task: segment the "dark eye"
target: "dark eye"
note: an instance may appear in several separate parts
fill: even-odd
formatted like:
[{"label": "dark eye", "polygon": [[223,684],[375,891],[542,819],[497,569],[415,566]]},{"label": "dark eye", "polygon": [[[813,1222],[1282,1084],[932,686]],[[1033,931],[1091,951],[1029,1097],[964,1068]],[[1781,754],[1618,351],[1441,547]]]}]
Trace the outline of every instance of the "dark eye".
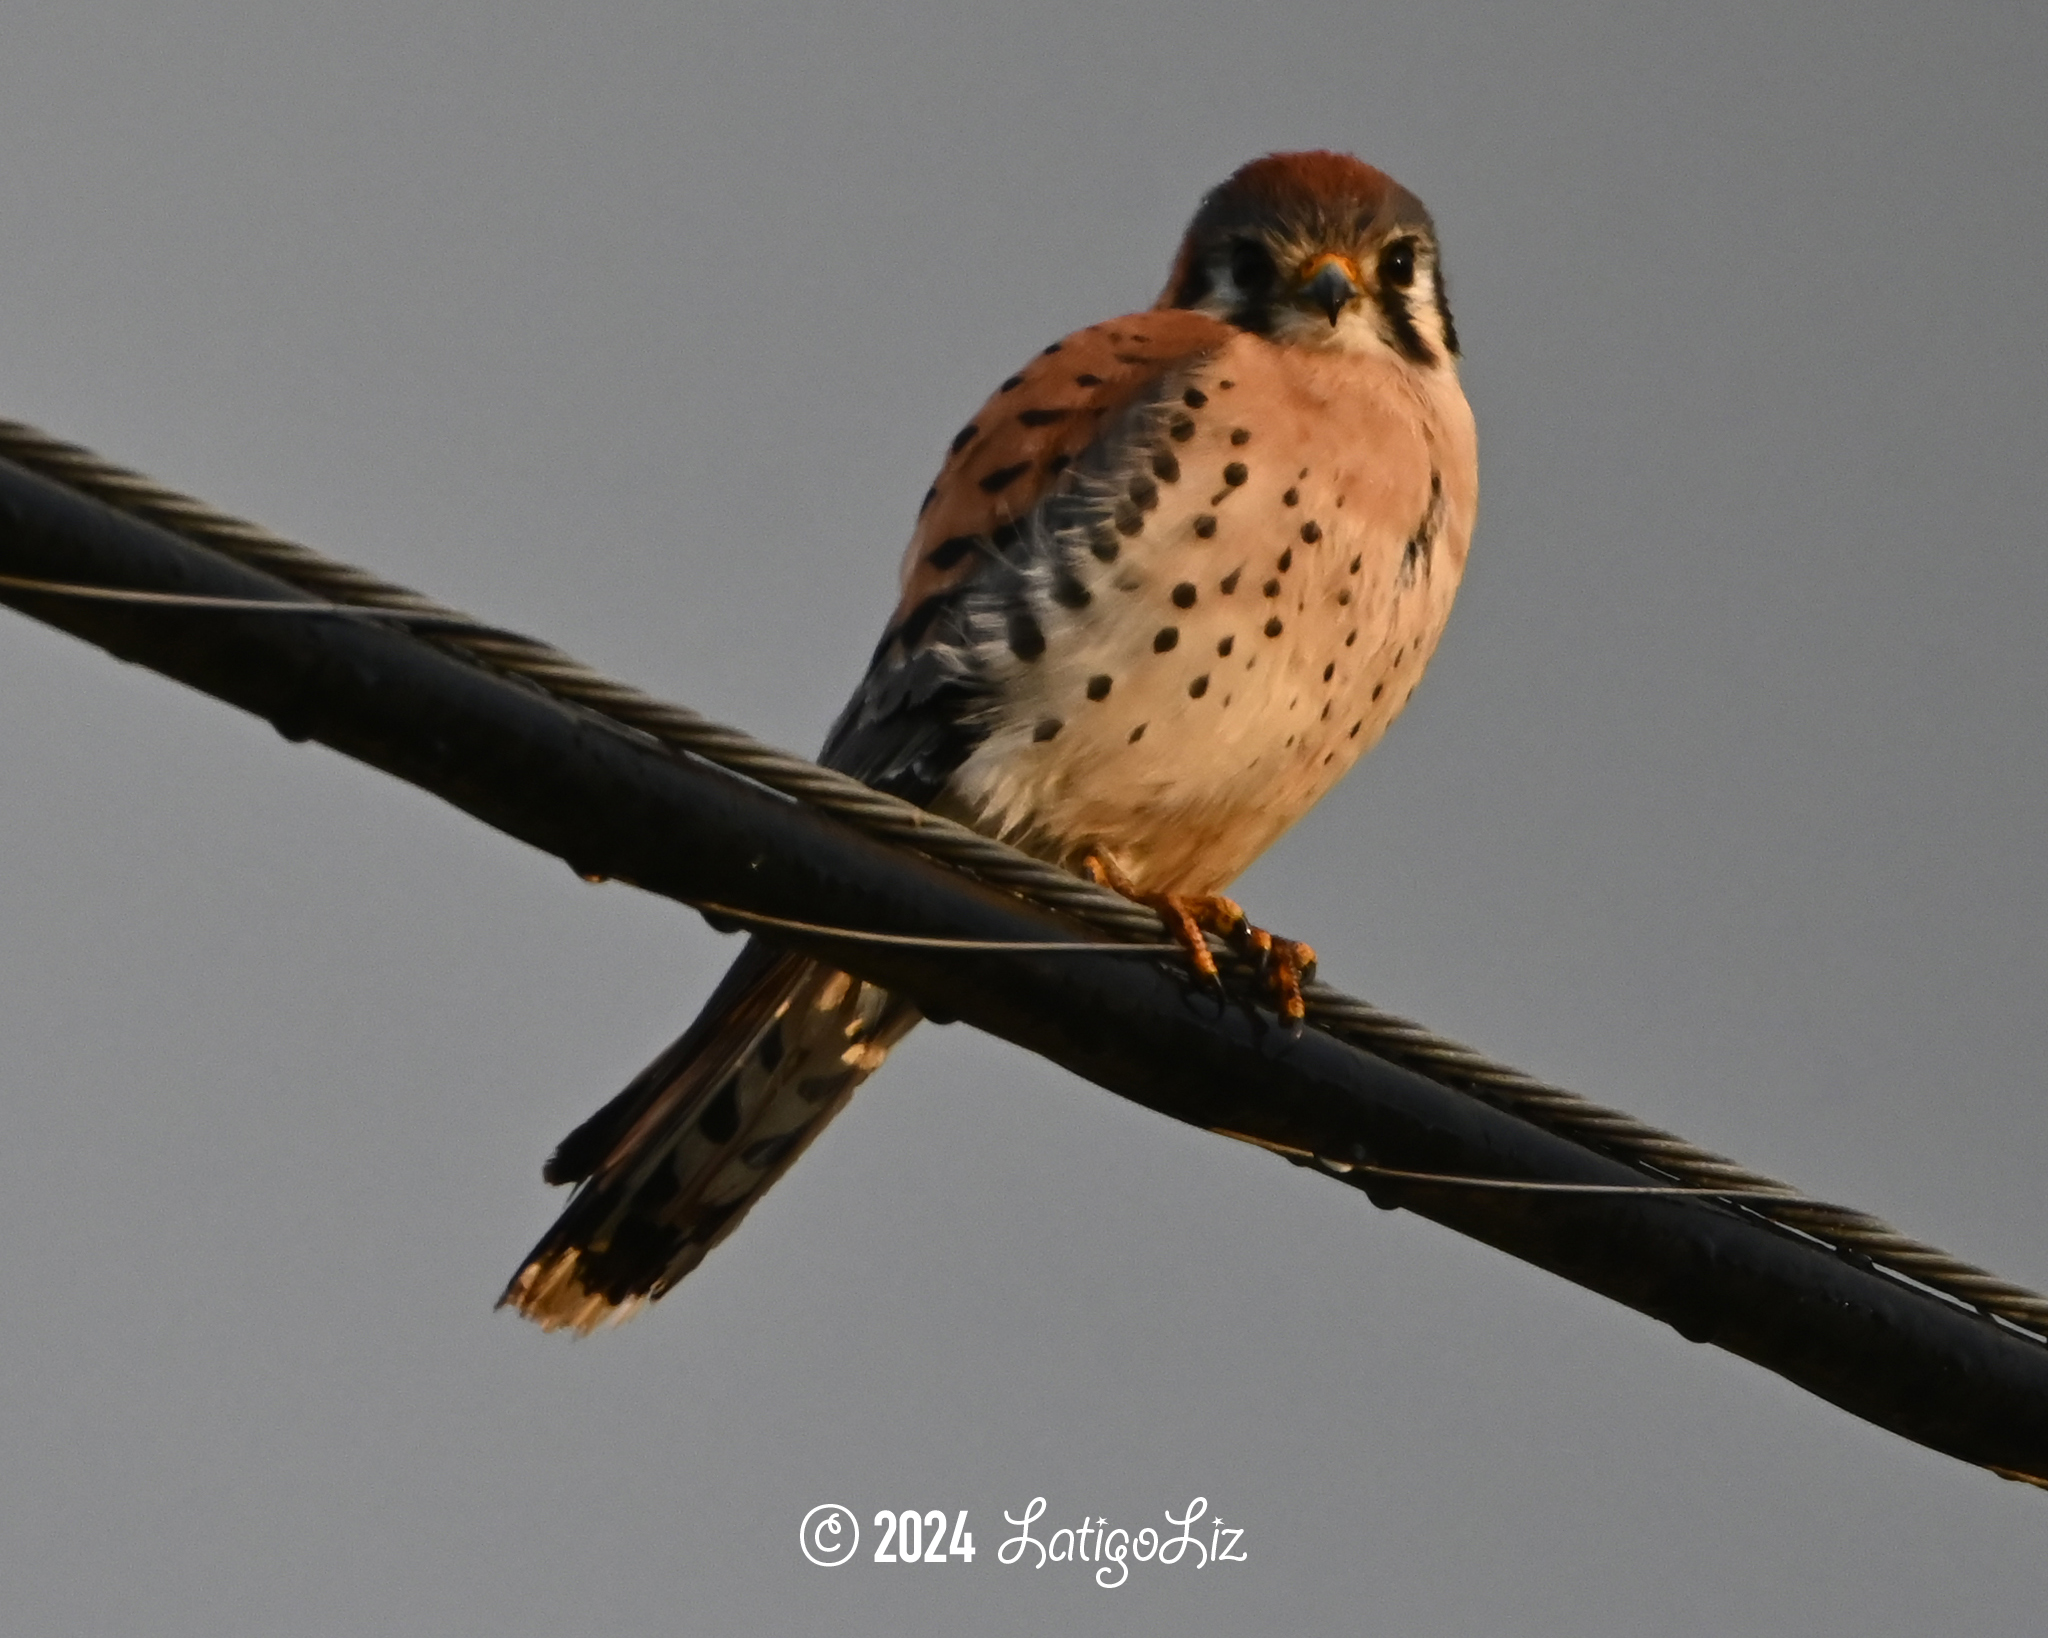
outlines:
[{"label": "dark eye", "polygon": [[1230,268],[1232,281],[1240,293],[1247,296],[1259,296],[1269,291],[1277,276],[1275,263],[1266,248],[1254,240],[1241,239],[1234,242],[1231,249]]},{"label": "dark eye", "polygon": [[1379,271],[1383,283],[1404,289],[1412,285],[1415,274],[1415,242],[1404,238],[1384,248],[1379,260]]}]

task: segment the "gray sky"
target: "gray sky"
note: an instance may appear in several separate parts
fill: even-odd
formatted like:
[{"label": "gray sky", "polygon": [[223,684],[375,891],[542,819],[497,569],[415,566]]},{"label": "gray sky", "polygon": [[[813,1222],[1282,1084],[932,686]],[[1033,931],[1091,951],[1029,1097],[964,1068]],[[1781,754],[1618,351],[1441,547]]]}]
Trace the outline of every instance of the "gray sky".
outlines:
[{"label": "gray sky", "polygon": [[[1384,746],[1242,884],[1261,921],[1315,942],[1333,981],[2024,1280],[2047,1281],[2048,1007],[2043,386],[2048,377],[2047,12],[2014,6],[1172,5],[918,5],[273,7],[163,1],[16,8],[0,62],[0,407],[783,743],[811,749],[873,644],[914,507],[954,426],[1044,341],[1151,299],[1199,192],[1263,149],[1348,147],[1420,192],[1441,226],[1482,438],[1482,520],[1462,601],[1428,683]],[[2033,1628],[2048,1590],[2048,1498],[1899,1442],[1751,1367],[1444,1231],[1137,1109],[966,1029],[920,1030],[736,1237],[651,1315],[587,1344],[545,1337],[489,1305],[558,1202],[537,1177],[552,1142],[669,1039],[733,948],[671,905],[600,888],[402,787],[11,615],[0,620],[0,1169],[0,1589],[13,1631],[112,1634],[1362,1631],[1409,1635],[2008,1634]],[[1133,1528],[1200,1494],[1246,1535],[1247,1563],[1156,1569],[1109,1593],[1074,1569],[997,1566],[1003,1519],[1033,1498]],[[822,1503],[971,1511],[973,1565],[813,1569],[796,1552],[798,1519]]]}]

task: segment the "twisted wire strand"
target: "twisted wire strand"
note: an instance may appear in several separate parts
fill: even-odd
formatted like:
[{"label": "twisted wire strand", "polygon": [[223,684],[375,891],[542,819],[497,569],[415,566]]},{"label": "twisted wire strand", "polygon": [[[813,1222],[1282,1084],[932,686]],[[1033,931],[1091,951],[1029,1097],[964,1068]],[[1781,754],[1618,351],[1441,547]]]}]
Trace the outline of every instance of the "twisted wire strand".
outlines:
[{"label": "twisted wire strand", "polygon": [[[1082,923],[1119,942],[1160,943],[1163,924],[1155,912],[991,838],[597,672],[548,643],[498,628],[217,509],[22,422],[0,419],[0,458],[327,601],[399,617],[419,638],[833,816],[863,833],[906,847]],[[1341,1039],[1625,1164],[1659,1183],[1708,1193],[1740,1212],[2048,1340],[2048,1298],[1909,1237],[1869,1213],[1812,1199],[1781,1182],[1627,1115],[1521,1072],[1320,982],[1303,986],[1310,1022]],[[1218,943],[1218,964],[1242,983],[1253,972],[1235,949]],[[1317,1157],[1334,1170],[1345,1170],[1345,1157]]]}]

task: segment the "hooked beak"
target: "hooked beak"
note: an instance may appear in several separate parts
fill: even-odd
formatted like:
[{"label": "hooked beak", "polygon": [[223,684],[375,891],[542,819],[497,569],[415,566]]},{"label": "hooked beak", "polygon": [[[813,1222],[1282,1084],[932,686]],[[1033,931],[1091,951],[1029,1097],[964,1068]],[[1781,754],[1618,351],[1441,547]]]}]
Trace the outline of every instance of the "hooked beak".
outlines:
[{"label": "hooked beak", "polygon": [[1362,287],[1355,269],[1345,258],[1332,254],[1324,254],[1311,263],[1304,275],[1302,289],[1307,299],[1326,313],[1332,326],[1336,326],[1343,308],[1361,294]]}]

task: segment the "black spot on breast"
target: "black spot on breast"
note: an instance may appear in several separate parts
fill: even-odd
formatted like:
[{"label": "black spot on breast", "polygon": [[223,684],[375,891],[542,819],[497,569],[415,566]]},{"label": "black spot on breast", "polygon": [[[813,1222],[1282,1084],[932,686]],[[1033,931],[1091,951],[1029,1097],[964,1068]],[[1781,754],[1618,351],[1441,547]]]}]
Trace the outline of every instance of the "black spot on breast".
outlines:
[{"label": "black spot on breast", "polygon": [[1178,628],[1169,626],[1160,629],[1155,635],[1153,642],[1154,651],[1162,653],[1172,650],[1180,640]]},{"label": "black spot on breast", "polygon": [[1325,702],[1320,713],[1320,720],[1327,720],[1330,714],[1331,706],[1330,702]]},{"label": "black spot on breast", "polygon": [[1291,548],[1283,551],[1277,561],[1277,565],[1280,571],[1284,573],[1292,567],[1293,555]]},{"label": "black spot on breast", "polygon": [[1269,598],[1278,598],[1282,589],[1282,583],[1276,578],[1267,580],[1262,587],[1263,594]]},{"label": "black spot on breast", "polygon": [[1086,697],[1092,701],[1100,701],[1106,698],[1111,691],[1113,680],[1109,674],[1098,674],[1090,678],[1086,686]]},{"label": "black spot on breast", "polygon": [[1188,687],[1188,694],[1194,698],[1202,698],[1208,690],[1210,679],[1206,673],[1193,678]]},{"label": "black spot on breast", "polygon": [[1021,374],[1011,376],[1001,383],[999,393],[1009,393],[1022,384],[1024,378]]},{"label": "black spot on breast", "polygon": [[1314,544],[1320,540],[1322,532],[1318,523],[1312,520],[1303,524],[1300,531],[1301,540],[1308,544]]},{"label": "black spot on breast", "polygon": [[1045,652],[1046,642],[1043,632],[1037,621],[1029,611],[1020,609],[1011,611],[1007,620],[1007,644],[1018,659],[1028,662],[1035,661]]},{"label": "black spot on breast", "polygon": [[1233,388],[1235,383],[1231,380],[1226,379],[1220,380],[1215,384],[1219,390],[1229,390]]},{"label": "black spot on breast", "polygon": [[1102,384],[1102,378],[1092,373],[1083,372],[1075,376],[1076,384],[1086,387],[1094,387]]},{"label": "black spot on breast", "polygon": [[703,1136],[714,1144],[725,1144],[737,1134],[739,1121],[738,1076],[729,1079],[707,1105],[696,1124]]},{"label": "black spot on breast", "polygon": [[1240,427],[1232,430],[1229,441],[1235,446],[1242,446],[1248,443],[1251,435],[1248,429]]},{"label": "black spot on breast", "polygon": [[949,453],[958,455],[978,435],[979,429],[977,424],[970,422],[957,433],[951,443]]},{"label": "black spot on breast", "polygon": [[1208,401],[1207,395],[1197,387],[1189,386],[1182,395],[1183,402],[1190,408],[1202,408]]},{"label": "black spot on breast", "polygon": [[1197,589],[1192,582],[1181,582],[1174,587],[1171,594],[1171,600],[1178,607],[1184,609],[1192,607],[1197,599]]},{"label": "black spot on breast", "polygon": [[984,493],[995,494],[1012,484],[1029,470],[1031,462],[1023,461],[999,468],[983,477],[979,482],[979,486]]},{"label": "black spot on breast", "polygon": [[1148,511],[1156,508],[1159,503],[1159,492],[1157,483],[1151,478],[1142,474],[1133,478],[1129,486],[1129,497],[1141,508]]},{"label": "black spot on breast", "polygon": [[1234,646],[1234,635],[1227,635],[1218,641],[1216,653],[1221,657],[1226,657],[1231,653]]},{"label": "black spot on breast", "polygon": [[1224,484],[1234,488],[1242,485],[1248,480],[1248,470],[1244,463],[1232,462],[1223,469],[1222,477]]},{"label": "black spot on breast", "polygon": [[1284,629],[1283,621],[1278,616],[1268,619],[1264,627],[1264,634],[1270,638],[1278,637]]},{"label": "black spot on breast", "polygon": [[1086,607],[1092,602],[1092,594],[1088,587],[1069,571],[1061,570],[1054,577],[1051,594],[1055,602],[1065,608],[1076,610]]},{"label": "black spot on breast", "polygon": [[1143,512],[1135,501],[1128,497],[1118,502],[1112,514],[1112,521],[1116,530],[1125,536],[1134,536],[1141,532],[1144,526]]},{"label": "black spot on breast", "polygon": [[1345,646],[1348,647],[1355,645],[1357,634],[1355,629],[1347,634],[1345,641]]},{"label": "black spot on breast", "polygon": [[1336,600],[1339,606],[1346,606],[1352,601],[1352,594],[1349,588],[1340,588]]},{"label": "black spot on breast", "polygon": [[1070,408],[1060,407],[1030,409],[1019,413],[1017,417],[1018,422],[1026,427],[1035,428],[1050,425],[1067,418],[1071,413]]},{"label": "black spot on breast", "polygon": [[1375,684],[1370,697],[1372,701],[1378,701],[1381,697],[1384,691],[1384,683]]},{"label": "black spot on breast", "polygon": [[976,540],[973,536],[962,535],[948,538],[930,551],[926,560],[932,567],[944,571],[954,567],[975,548]]},{"label": "black spot on breast", "polygon": [[785,1049],[780,1024],[772,1024],[764,1034],[756,1050],[758,1059],[764,1069],[772,1073],[779,1065],[783,1058]]},{"label": "black spot on breast", "polygon": [[1220,591],[1227,596],[1233,594],[1238,584],[1242,571],[1241,567],[1234,570],[1220,582]]},{"label": "black spot on breast", "polygon": [[1056,718],[1046,718],[1038,722],[1034,728],[1032,738],[1034,743],[1044,743],[1056,737],[1063,729],[1063,722]]},{"label": "black spot on breast", "polygon": [[1284,506],[1292,507],[1299,503],[1299,493],[1297,488],[1290,487],[1283,493],[1282,500]]},{"label": "black spot on breast", "polygon": [[1349,731],[1349,737],[1356,738],[1362,730],[1362,721],[1354,723]]},{"label": "black spot on breast", "polygon": [[1214,514],[1204,513],[1194,518],[1192,526],[1193,532],[1198,538],[1207,539],[1214,537],[1217,525],[1217,520]]},{"label": "black spot on breast", "polygon": [[1177,458],[1168,450],[1161,450],[1154,453],[1151,463],[1153,473],[1161,482],[1170,483],[1176,482],[1180,476],[1180,466]]},{"label": "black spot on breast", "polygon": [[1063,346],[1063,342],[1057,341],[1042,349],[1042,355],[1050,355],[1055,354],[1061,351]]},{"label": "black spot on breast", "polygon": [[1334,660],[1326,665],[1323,672],[1323,679],[1326,683],[1331,680],[1334,674],[1335,665]]},{"label": "black spot on breast", "polygon": [[1099,527],[1091,531],[1088,540],[1089,549],[1096,558],[1105,563],[1113,563],[1117,558],[1121,549],[1115,533],[1106,528]]},{"label": "black spot on breast", "polygon": [[1354,556],[1349,566],[1349,572],[1355,574],[1360,571],[1362,564],[1362,554]]},{"label": "black spot on breast", "polygon": [[1169,421],[1167,430],[1173,441],[1184,442],[1192,438],[1196,430],[1196,424],[1193,419],[1183,414],[1176,415]]},{"label": "black spot on breast", "polygon": [[1141,723],[1131,730],[1126,743],[1136,743],[1141,739],[1145,732],[1147,724]]}]

